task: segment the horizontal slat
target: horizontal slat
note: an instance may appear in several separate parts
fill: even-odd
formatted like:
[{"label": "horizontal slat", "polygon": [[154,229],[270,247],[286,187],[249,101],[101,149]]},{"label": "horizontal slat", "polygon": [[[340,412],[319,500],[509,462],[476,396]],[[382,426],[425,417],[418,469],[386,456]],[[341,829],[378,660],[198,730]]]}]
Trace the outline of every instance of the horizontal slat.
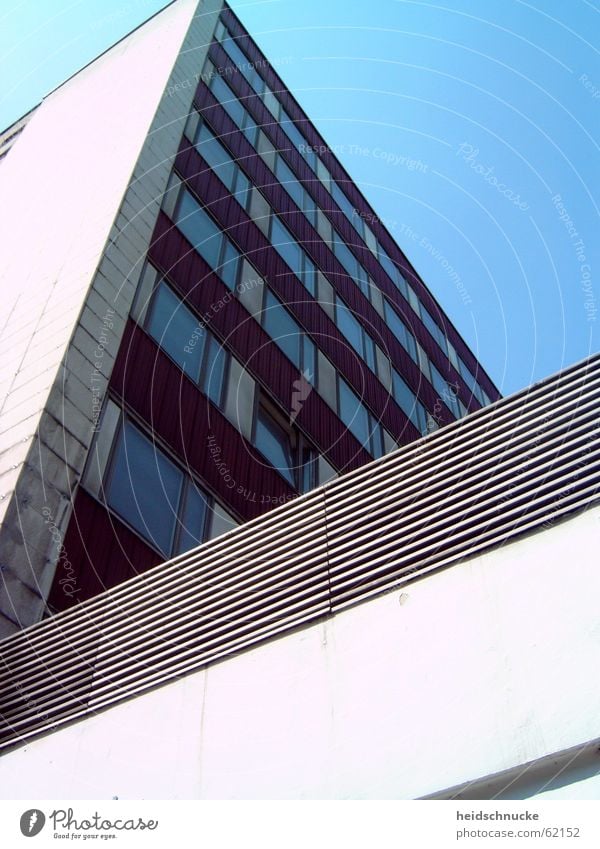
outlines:
[{"label": "horizontal slat", "polygon": [[161,685],[272,638],[460,561],[598,502],[600,479],[600,359],[599,355],[525,391],[496,403],[262,516],[222,536],[0,643],[0,748],[9,747]]}]

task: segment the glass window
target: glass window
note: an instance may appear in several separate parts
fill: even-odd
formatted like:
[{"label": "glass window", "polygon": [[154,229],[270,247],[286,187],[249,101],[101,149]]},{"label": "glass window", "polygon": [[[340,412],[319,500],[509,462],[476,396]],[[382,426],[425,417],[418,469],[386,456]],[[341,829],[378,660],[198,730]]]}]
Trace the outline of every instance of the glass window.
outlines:
[{"label": "glass window", "polygon": [[201,544],[207,538],[206,527],[206,519],[209,507],[205,493],[197,487],[192,480],[188,479],[180,521],[178,538],[175,553],[181,554]]},{"label": "glass window", "polygon": [[379,458],[385,454],[385,446],[382,426],[371,417],[371,452],[375,458]]},{"label": "glass window", "polygon": [[355,209],[338,184],[334,181],[332,181],[331,188],[331,194],[337,204],[344,213],[351,223],[354,223],[355,218],[357,218]]},{"label": "glass window", "polygon": [[333,245],[334,249],[334,253],[336,257],[350,276],[356,279],[357,277],[357,260],[342,240],[338,233],[334,231],[334,241]]},{"label": "glass window", "polygon": [[363,331],[364,351],[364,358],[367,364],[372,371],[377,374],[376,362],[375,345],[374,341],[367,333]]},{"label": "glass window", "polygon": [[427,429],[427,424],[425,410],[417,399],[415,395],[396,369],[392,369],[392,388],[393,396],[396,402],[420,433],[425,433]]},{"label": "glass window", "polygon": [[130,422],[126,421],[118,437],[106,492],[108,504],[146,539],[159,549],[165,556],[171,553],[183,479],[183,473]]},{"label": "glass window", "polygon": [[365,297],[370,298],[370,287],[369,278],[366,271],[361,264],[357,262],[356,264],[357,270],[357,274],[356,281],[359,287],[365,296]]},{"label": "glass window", "polygon": [[447,350],[445,342],[445,337],[442,331],[431,315],[425,307],[421,304],[421,317],[427,329],[445,353],[447,353]]},{"label": "glass window", "polygon": [[259,129],[257,125],[253,121],[250,116],[249,113],[245,112],[243,129],[243,133],[250,145],[255,148],[257,141]]},{"label": "glass window", "polygon": [[362,327],[348,307],[337,298],[336,308],[337,326],[345,337],[362,358],[364,353],[363,348],[363,332]]},{"label": "glass window", "polygon": [[234,195],[242,207],[247,210],[249,208],[250,198],[251,184],[248,178],[242,170],[238,166],[236,177],[234,191]]},{"label": "glass window", "polygon": [[197,381],[199,376],[204,344],[205,331],[199,327],[196,317],[182,302],[182,301],[163,281],[159,286],[152,301],[151,308],[146,321],[146,328],[159,345],[175,360],[192,380]]},{"label": "glass window", "polygon": [[242,128],[246,111],[233,92],[220,75],[217,73],[212,76],[209,88],[215,97],[220,103],[233,121],[239,128]]},{"label": "glass window", "polygon": [[385,319],[388,326],[414,361],[417,362],[417,355],[416,344],[414,338],[402,320],[396,312],[391,306],[387,300],[384,300],[384,309]]},{"label": "glass window", "polygon": [[292,451],[288,434],[259,406],[256,423],[255,434],[255,445],[265,457],[283,476],[294,488],[296,484],[293,471]]},{"label": "glass window", "polygon": [[207,395],[213,402],[216,406],[221,406],[223,395],[223,391],[227,353],[221,344],[214,336],[210,334],[206,354],[204,384],[204,390]]},{"label": "glass window", "polygon": [[216,224],[187,190],[183,190],[179,202],[175,219],[177,226],[205,260],[214,270],[218,265],[222,234]]},{"label": "glass window", "polygon": [[416,294],[410,285],[407,284],[408,294],[408,300],[410,305],[415,312],[420,316],[420,303]]},{"label": "glass window", "polygon": [[301,492],[305,493],[309,491],[313,488],[318,485],[318,455],[314,450],[308,447],[303,447],[301,454]]},{"label": "glass window", "polygon": [[300,276],[302,273],[302,257],[303,253],[300,247],[287,228],[281,222],[279,218],[275,215],[271,215],[271,241],[273,246],[296,275]]},{"label": "glass window", "polygon": [[281,156],[277,155],[275,171],[277,178],[294,201],[299,208],[303,209],[305,191],[302,186],[296,178],[291,170],[286,164]]},{"label": "glass window", "polygon": [[236,41],[227,33],[227,37],[222,40],[222,46],[234,63],[248,80],[248,60],[239,47]]},{"label": "glass window", "polygon": [[317,350],[314,343],[307,334],[303,334],[302,339],[303,357],[302,370],[306,378],[313,386],[317,386],[316,372],[317,354]]},{"label": "glass window", "polygon": [[344,423],[353,434],[366,449],[369,450],[369,437],[370,433],[368,412],[354,392],[343,379],[339,378],[339,389],[340,417]]},{"label": "glass window", "polygon": [[300,346],[302,334],[299,326],[290,314],[272,292],[266,289],[265,309],[263,313],[263,327],[272,339],[298,368],[302,369]]},{"label": "glass window", "polygon": [[305,151],[308,146],[306,141],[291,119],[282,107],[281,112],[281,118],[280,120],[282,128],[294,145],[302,155]]},{"label": "glass window", "polygon": [[303,252],[303,269],[301,279],[304,285],[311,295],[314,297],[316,296],[316,268],[314,264],[307,254]]},{"label": "glass window", "polygon": [[219,274],[230,290],[234,291],[238,276],[238,268],[240,264],[240,253],[228,239],[223,238],[224,245],[223,252],[219,269]]},{"label": "glass window", "polygon": [[215,172],[219,178],[227,187],[232,192],[236,170],[236,166],[227,150],[216,138],[205,123],[201,124],[195,145],[199,153],[206,161]]}]

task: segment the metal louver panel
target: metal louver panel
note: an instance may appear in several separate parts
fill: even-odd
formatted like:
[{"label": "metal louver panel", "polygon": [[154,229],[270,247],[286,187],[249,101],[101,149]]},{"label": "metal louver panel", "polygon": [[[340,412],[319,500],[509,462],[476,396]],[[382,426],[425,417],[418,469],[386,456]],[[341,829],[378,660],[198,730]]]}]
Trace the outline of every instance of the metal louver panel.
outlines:
[{"label": "metal louver panel", "polygon": [[600,472],[600,360],[597,356],[529,389],[444,428],[202,546],[0,643],[0,748],[6,748],[189,673],[211,663],[450,564],[552,522],[599,500]]}]

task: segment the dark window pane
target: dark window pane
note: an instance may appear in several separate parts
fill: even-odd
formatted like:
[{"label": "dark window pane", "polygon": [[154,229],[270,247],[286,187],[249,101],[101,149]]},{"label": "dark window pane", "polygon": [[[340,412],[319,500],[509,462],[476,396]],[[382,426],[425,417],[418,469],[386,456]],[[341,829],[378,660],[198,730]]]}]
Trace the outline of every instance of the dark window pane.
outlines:
[{"label": "dark window pane", "polygon": [[397,371],[393,369],[392,379],[393,395],[395,400],[406,415],[417,429],[422,433],[425,422],[419,414],[419,409],[420,405],[412,391]]},{"label": "dark window pane", "polygon": [[271,238],[273,246],[296,275],[300,276],[302,272],[302,256],[303,252],[289,231],[280,221],[278,217],[272,215],[271,222]]},{"label": "dark window pane", "polygon": [[301,462],[301,492],[308,492],[318,484],[318,456],[315,451],[309,448],[303,448]]},{"label": "dark window pane", "polygon": [[300,356],[300,346],[302,334],[299,326],[277,298],[267,289],[266,298],[266,308],[263,314],[263,327],[269,335],[281,349],[298,368],[302,367]]},{"label": "dark window pane", "polygon": [[308,145],[302,134],[299,131],[286,113],[282,108],[281,121],[282,128],[290,139],[295,147],[304,155],[306,155]]},{"label": "dark window pane", "polygon": [[232,91],[219,74],[216,74],[211,78],[210,89],[214,96],[221,104],[230,117],[240,129],[243,125],[245,110]]},{"label": "dark window pane", "polygon": [[176,223],[183,234],[192,244],[205,260],[213,269],[217,268],[222,236],[221,232],[214,221],[204,211],[199,204],[188,191],[184,190],[181,196],[176,216]]},{"label": "dark window pane", "polygon": [[351,388],[346,384],[344,380],[340,379],[339,384],[340,406],[340,416],[343,422],[365,448],[369,451],[369,417],[368,412]]},{"label": "dark window pane", "polygon": [[331,193],[338,206],[339,206],[349,220],[353,222],[356,217],[355,209],[342,190],[335,181],[332,181],[332,189]]},{"label": "dark window pane", "polygon": [[357,279],[358,275],[357,264],[357,260],[337,233],[334,232],[334,251],[335,255],[346,271],[353,279]]},{"label": "dark window pane", "polygon": [[249,114],[246,111],[245,115],[243,129],[243,133],[250,145],[255,148],[257,143],[258,129],[257,125],[253,122]]},{"label": "dark window pane", "polygon": [[210,335],[208,339],[207,351],[205,369],[205,392],[215,405],[220,406],[223,395],[223,388],[227,355],[226,351],[214,336]]},{"label": "dark window pane", "polygon": [[317,383],[316,378],[316,364],[317,360],[316,347],[310,337],[303,333],[302,340],[303,355],[302,370],[307,380],[315,387]]},{"label": "dark window pane", "polygon": [[277,178],[282,184],[286,191],[292,198],[298,207],[303,209],[305,191],[292,172],[285,163],[279,154],[276,159],[276,174]]},{"label": "dark window pane", "polygon": [[249,180],[241,169],[238,168],[236,177],[234,194],[237,200],[244,209],[248,208],[250,200],[250,189],[251,185]]},{"label": "dark window pane", "polygon": [[304,266],[301,279],[308,292],[314,297],[316,296],[316,267],[305,252],[303,258],[304,262]]},{"label": "dark window pane", "polygon": [[284,477],[291,485],[295,486],[291,448],[287,434],[263,410],[259,409],[256,425],[255,443],[257,447],[265,457]]},{"label": "dark window pane", "polygon": [[170,555],[183,477],[182,472],[131,423],[127,422],[119,435],[117,447],[113,460],[107,494],[108,504],[165,555]]},{"label": "dark window pane", "polygon": [[206,538],[206,518],[208,510],[208,503],[206,494],[195,485],[193,481],[188,480],[185,497],[184,508],[180,520],[179,535],[176,554],[183,553],[201,544]]},{"label": "dark window pane", "polygon": [[417,361],[417,355],[416,344],[414,338],[410,332],[406,327],[403,321],[387,301],[384,301],[384,311],[386,322],[396,337],[415,362]]},{"label": "dark window pane", "polygon": [[206,124],[202,124],[200,130],[196,146],[198,151],[215,172],[218,177],[227,187],[231,191],[233,186],[236,169],[235,163],[233,162],[229,153],[215,137]]},{"label": "dark window pane", "polygon": [[337,323],[338,327],[342,333],[361,357],[363,356],[363,331],[361,326],[348,307],[346,307],[338,298],[336,309]]},{"label": "dark window pane", "polygon": [[198,326],[197,319],[166,284],[161,283],[152,302],[150,314],[145,327],[157,342],[184,370],[191,379],[198,381],[204,341],[204,330]]},{"label": "dark window pane", "polygon": [[240,255],[238,251],[232,243],[228,239],[224,237],[224,251],[219,272],[222,279],[225,283],[232,292],[237,282],[238,267],[240,262]]}]

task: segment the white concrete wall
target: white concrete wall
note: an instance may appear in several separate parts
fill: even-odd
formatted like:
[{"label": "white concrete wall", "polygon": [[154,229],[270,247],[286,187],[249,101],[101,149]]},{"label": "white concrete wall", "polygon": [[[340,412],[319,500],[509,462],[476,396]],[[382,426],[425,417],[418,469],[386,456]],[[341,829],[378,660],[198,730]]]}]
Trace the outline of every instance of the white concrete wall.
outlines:
[{"label": "white concrete wall", "polygon": [[[98,407],[102,401],[168,177],[222,0],[194,0],[178,0],[51,94],[38,109],[0,170],[0,257],[0,355],[3,365],[0,386],[0,521],[4,520],[0,534],[0,636],[41,618],[75,491],[89,447]],[[102,341],[102,357],[95,354]]]},{"label": "white concrete wall", "polygon": [[[597,682],[600,654],[598,542],[600,507],[569,521],[443,571],[233,658],[13,751],[0,758],[0,794],[6,798],[410,798],[432,794],[564,751],[600,737],[600,689]],[[588,759],[581,768],[561,773],[562,785],[544,791],[549,798],[588,796],[599,789]],[[539,782],[529,792],[541,792]]]}]

